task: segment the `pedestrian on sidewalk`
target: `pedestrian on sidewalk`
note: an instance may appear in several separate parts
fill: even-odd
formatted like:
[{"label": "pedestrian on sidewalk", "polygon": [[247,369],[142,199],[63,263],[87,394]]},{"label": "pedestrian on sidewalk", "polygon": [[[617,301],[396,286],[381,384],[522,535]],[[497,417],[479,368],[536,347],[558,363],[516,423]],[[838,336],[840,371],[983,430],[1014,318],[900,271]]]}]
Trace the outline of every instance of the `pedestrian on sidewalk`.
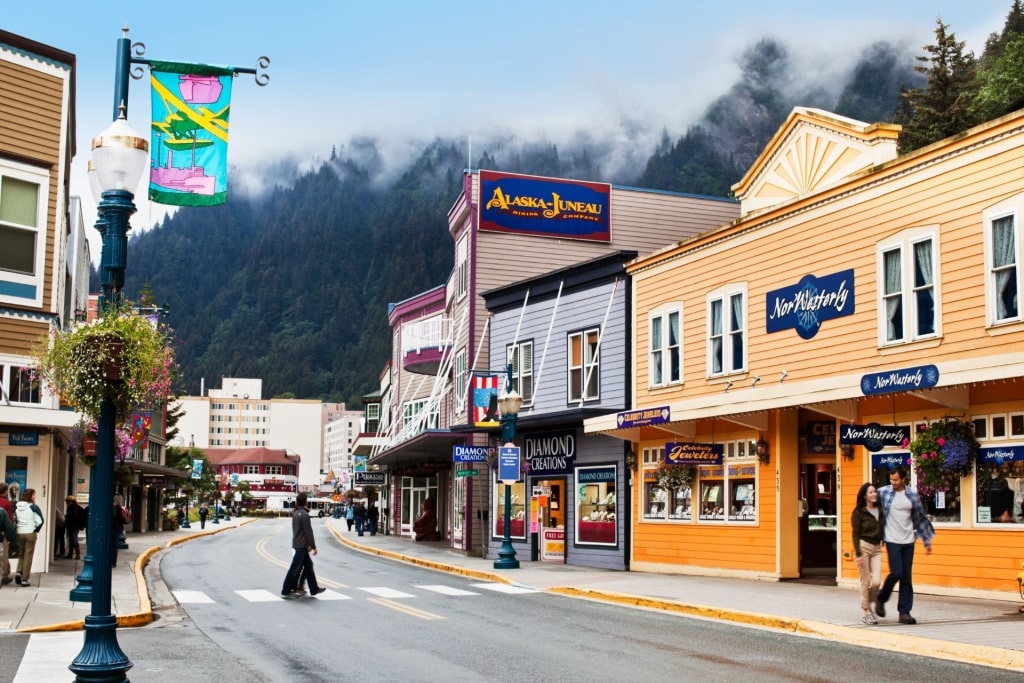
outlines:
[{"label": "pedestrian on sidewalk", "polygon": [[308,588],[309,595],[315,596],[327,590],[318,585],[310,555],[318,554],[307,507],[308,495],[303,491],[297,495],[295,507],[292,517],[292,527],[293,537],[292,541],[293,557],[282,587],[282,597],[289,599],[294,598],[300,595],[297,591],[300,581],[304,580]]},{"label": "pedestrian on sidewalk", "polygon": [[877,596],[876,612],[879,617],[886,617],[885,604],[891,596],[894,587],[899,583],[899,597],[898,601],[899,623],[911,625],[918,623],[911,613],[913,602],[912,570],[916,538],[921,538],[928,556],[932,551],[932,542],[935,532],[917,492],[907,486],[907,472],[905,466],[897,466],[890,473],[890,485],[878,489],[883,519],[883,538],[886,548],[889,566],[889,572]]},{"label": "pedestrian on sidewalk", "polygon": [[375,536],[377,532],[379,517],[379,510],[375,503],[371,502],[367,512],[367,524],[371,536]]},{"label": "pedestrian on sidewalk", "polygon": [[354,521],[355,506],[351,503],[347,506],[346,513],[346,520],[348,531],[351,532],[353,527]]},{"label": "pedestrian on sidewalk", "polygon": [[44,519],[41,510],[35,502],[36,490],[31,488],[26,488],[15,508],[16,527],[18,536],[19,558],[19,569],[16,575],[16,584],[25,587],[30,586],[31,570],[38,532],[43,527]]},{"label": "pedestrian on sidewalk", "polygon": [[65,548],[66,544],[65,533],[66,526],[65,517],[59,506],[56,506],[54,512],[55,527],[54,538],[54,559],[62,558],[65,554]]},{"label": "pedestrian on sidewalk", "polygon": [[872,604],[876,602],[881,579],[881,545],[883,529],[883,521],[878,503],[878,491],[872,483],[868,482],[860,487],[856,499],[856,506],[851,515],[852,536],[855,554],[855,561],[859,572],[860,582],[861,606],[863,613],[862,621],[868,625],[877,625],[878,621],[872,609]]},{"label": "pedestrian on sidewalk", "polygon": [[[17,533],[15,530],[13,535],[8,537],[5,533],[0,549],[2,549],[2,555],[0,555],[0,586],[10,584],[13,580],[11,577],[11,564],[10,562],[12,550],[17,548]],[[14,521],[14,509],[8,496],[8,484],[4,482],[0,482],[0,509],[4,510],[8,519],[13,527]]]},{"label": "pedestrian on sidewalk", "polygon": [[201,529],[204,529],[205,527],[206,520],[208,516],[208,508],[204,502],[199,509],[199,516],[201,525]]},{"label": "pedestrian on sidewalk", "polygon": [[367,519],[365,506],[361,503],[356,505],[355,516],[355,525],[358,536],[363,536]]},{"label": "pedestrian on sidewalk", "polygon": [[80,559],[80,551],[79,532],[85,528],[86,524],[86,513],[73,495],[67,495],[66,500],[65,525],[67,540],[67,551],[65,557],[67,559]]},{"label": "pedestrian on sidewalk", "polygon": [[112,568],[117,566],[119,540],[123,536],[127,520],[127,516],[126,511],[122,504],[122,499],[119,495],[114,498],[112,509],[112,524],[111,529],[112,537],[111,542],[112,550],[111,548]]}]

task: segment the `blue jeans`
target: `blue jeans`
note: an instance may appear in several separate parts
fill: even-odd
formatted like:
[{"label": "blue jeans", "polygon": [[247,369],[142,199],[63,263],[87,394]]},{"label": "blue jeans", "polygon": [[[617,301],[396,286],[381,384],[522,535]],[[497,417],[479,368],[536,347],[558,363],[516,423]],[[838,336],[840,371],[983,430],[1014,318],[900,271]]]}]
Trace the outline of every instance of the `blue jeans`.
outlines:
[{"label": "blue jeans", "polygon": [[886,547],[889,566],[889,572],[878,594],[877,601],[883,603],[887,602],[897,582],[899,583],[898,613],[902,615],[910,613],[913,606],[912,568],[914,555],[915,543],[905,544],[896,544],[887,542]]},{"label": "blue jeans", "polygon": [[364,534],[365,520],[366,519],[358,517],[355,519],[355,523],[357,534],[361,536]]}]

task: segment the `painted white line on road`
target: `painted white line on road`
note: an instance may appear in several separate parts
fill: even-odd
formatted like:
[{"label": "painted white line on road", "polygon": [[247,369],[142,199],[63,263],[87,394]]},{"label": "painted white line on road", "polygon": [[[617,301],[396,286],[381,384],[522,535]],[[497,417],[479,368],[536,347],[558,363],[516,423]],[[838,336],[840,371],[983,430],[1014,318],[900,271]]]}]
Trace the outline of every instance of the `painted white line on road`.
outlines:
[{"label": "painted white line on road", "polygon": [[370,593],[379,597],[392,599],[397,598],[414,598],[414,595],[402,592],[394,589],[383,587],[359,587],[359,590]]},{"label": "painted white line on road", "polygon": [[351,600],[351,597],[331,590],[326,590],[326,591],[314,597],[313,599],[325,601]]},{"label": "painted white line on road", "polygon": [[201,591],[183,590],[173,590],[172,593],[180,604],[214,604],[214,601]]},{"label": "painted white line on road", "polygon": [[283,599],[280,595],[265,589],[257,589],[253,590],[237,590],[234,592],[249,602],[268,602],[277,601]]},{"label": "painted white line on road", "polygon": [[468,591],[453,587],[444,585],[417,585],[416,588],[422,589],[445,595],[454,596],[469,596],[480,595],[479,593]]},{"label": "painted white line on road", "polygon": [[84,632],[73,632],[47,633],[31,634],[17,672],[13,679],[13,683],[38,683],[42,681],[65,681],[73,679],[73,675],[68,668],[82,649],[84,641]]},{"label": "painted white line on road", "polygon": [[470,584],[474,587],[507,594],[513,594],[536,593],[537,589],[528,587],[496,583],[481,583],[479,584]]}]

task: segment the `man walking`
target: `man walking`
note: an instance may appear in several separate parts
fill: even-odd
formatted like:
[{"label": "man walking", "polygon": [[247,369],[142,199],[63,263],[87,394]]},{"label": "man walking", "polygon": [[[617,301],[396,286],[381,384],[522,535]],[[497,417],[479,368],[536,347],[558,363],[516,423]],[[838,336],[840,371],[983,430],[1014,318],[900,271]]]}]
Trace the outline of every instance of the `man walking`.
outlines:
[{"label": "man walking", "polygon": [[[2,555],[0,555],[0,585],[5,585],[10,584],[13,580],[10,575],[11,571],[10,560],[11,543],[16,547],[17,543],[15,535],[8,537],[5,533],[2,543]],[[13,507],[8,496],[8,484],[4,482],[0,482],[0,509],[4,510],[8,519],[13,523],[14,517]]]},{"label": "man walking", "polygon": [[899,596],[898,601],[899,623],[911,625],[917,623],[911,612],[913,605],[912,569],[916,538],[922,539],[927,555],[932,553],[931,543],[935,532],[917,493],[907,486],[907,472],[905,467],[899,465],[890,472],[890,485],[877,489],[884,518],[883,538],[887,552],[889,572],[877,596],[876,613],[880,618],[886,615],[884,605],[890,597],[895,585],[899,582]]},{"label": "man walking", "polygon": [[318,555],[308,511],[306,507],[308,496],[304,491],[297,495],[295,507],[292,517],[292,527],[293,537],[292,541],[293,557],[282,587],[282,597],[289,599],[297,597],[301,594],[298,590],[300,581],[304,580],[308,587],[310,596],[315,596],[327,590],[318,585],[310,555]]},{"label": "man walking", "polygon": [[80,550],[79,533],[86,527],[86,515],[84,510],[73,495],[66,496],[65,526],[67,539],[67,552],[65,556],[66,559],[80,559]]}]

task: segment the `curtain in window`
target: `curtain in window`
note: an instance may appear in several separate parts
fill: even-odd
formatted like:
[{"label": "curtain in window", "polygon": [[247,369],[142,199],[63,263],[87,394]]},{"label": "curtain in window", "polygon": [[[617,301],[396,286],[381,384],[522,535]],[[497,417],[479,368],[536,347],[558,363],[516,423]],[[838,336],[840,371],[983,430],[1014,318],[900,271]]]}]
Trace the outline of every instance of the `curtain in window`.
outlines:
[{"label": "curtain in window", "polygon": [[731,313],[730,328],[732,365],[730,369],[734,371],[744,367],[744,357],[745,351],[744,342],[743,319],[743,299],[742,295],[733,295],[731,298]]},{"label": "curtain in window", "polygon": [[995,278],[996,300],[996,320],[1002,320],[1016,318],[1019,314],[1014,216],[1007,216],[993,221],[992,225],[993,247],[993,267]]},{"label": "curtain in window", "polygon": [[927,240],[914,244],[916,320],[917,329],[916,334],[920,336],[934,334],[935,330],[935,313],[932,240]]},{"label": "curtain in window", "polygon": [[723,372],[723,342],[722,335],[723,315],[722,308],[723,302],[720,300],[711,301],[711,369],[713,374],[719,374]]},{"label": "curtain in window", "polygon": [[903,339],[902,287],[901,276],[901,255],[899,250],[893,250],[885,253],[883,257],[885,285],[884,296],[886,315],[886,341],[897,341]]},{"label": "curtain in window", "polygon": [[651,377],[651,383],[655,385],[663,384],[662,352],[662,318],[658,317],[651,320],[650,331],[650,339],[651,359],[649,372]]},{"label": "curtain in window", "polygon": [[681,380],[680,331],[680,313],[674,312],[669,315],[668,333],[669,337],[669,346],[668,350],[669,374],[670,381],[677,382]]}]

